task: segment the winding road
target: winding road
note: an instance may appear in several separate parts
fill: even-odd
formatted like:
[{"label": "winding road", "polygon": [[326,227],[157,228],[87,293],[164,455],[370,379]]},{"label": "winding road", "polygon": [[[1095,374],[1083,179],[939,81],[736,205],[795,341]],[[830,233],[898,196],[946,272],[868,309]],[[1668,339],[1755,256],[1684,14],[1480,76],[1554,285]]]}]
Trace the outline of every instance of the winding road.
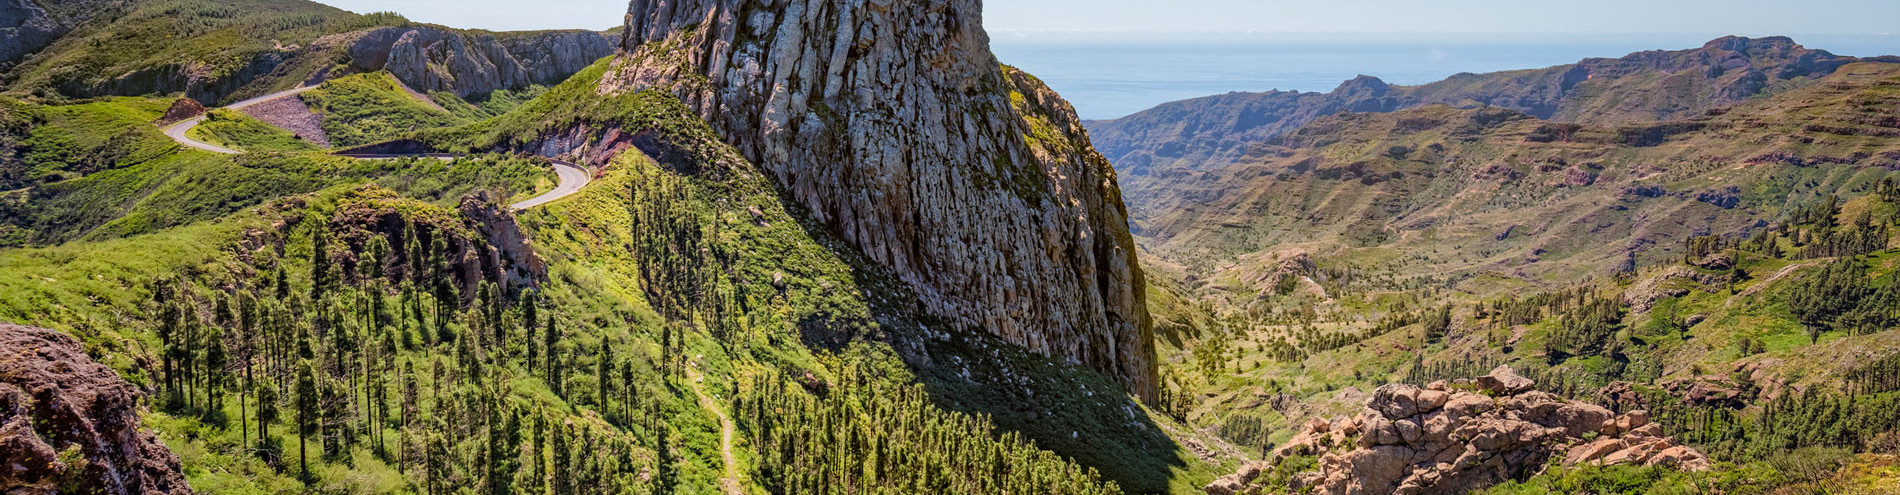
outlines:
[{"label": "winding road", "polygon": [[[560,181],[555,189],[530,199],[511,205],[511,209],[518,211],[545,205],[577,193],[590,183],[592,176],[576,164],[558,160],[550,160]],[[212,153],[235,155],[243,152],[191,139],[187,133],[207,119],[205,114],[161,127],[162,132],[180,145]],[[236,102],[223,108],[231,110],[238,110],[302,93],[316,88],[318,86],[306,86]],[[411,156],[440,157],[451,157],[455,155],[427,154],[408,155],[349,156],[358,159],[387,159]]]}]

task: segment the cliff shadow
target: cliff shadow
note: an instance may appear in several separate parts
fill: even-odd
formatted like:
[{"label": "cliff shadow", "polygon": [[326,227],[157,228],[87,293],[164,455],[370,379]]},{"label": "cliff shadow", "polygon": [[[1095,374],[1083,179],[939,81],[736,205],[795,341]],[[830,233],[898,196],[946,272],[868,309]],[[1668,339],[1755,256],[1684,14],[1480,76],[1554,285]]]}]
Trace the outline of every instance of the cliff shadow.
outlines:
[{"label": "cliff shadow", "polygon": [[839,350],[854,342],[879,342],[887,345],[905,362],[939,408],[989,417],[998,429],[996,433],[1015,432],[1039,446],[1095,470],[1130,493],[1169,493],[1174,478],[1191,470],[1183,447],[1176,443],[1129,393],[1110,379],[1084,366],[1067,364],[1023,350],[979,328],[956,325],[924,314],[917,296],[893,276],[846,245],[781,191],[780,199],[812,238],[821,240],[850,261],[854,283],[864,291],[878,325],[871,332],[858,325],[840,325],[821,317],[798,322],[800,342],[810,349]]}]

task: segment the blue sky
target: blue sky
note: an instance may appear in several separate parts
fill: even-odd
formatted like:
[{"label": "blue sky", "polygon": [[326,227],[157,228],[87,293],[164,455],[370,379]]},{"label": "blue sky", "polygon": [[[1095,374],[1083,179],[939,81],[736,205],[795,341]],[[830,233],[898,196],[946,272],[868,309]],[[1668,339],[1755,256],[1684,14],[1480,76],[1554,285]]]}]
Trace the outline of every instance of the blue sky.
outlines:
[{"label": "blue sky", "polygon": [[[1900,33],[1900,0],[1199,0],[993,0],[986,2],[986,25],[997,34],[1092,32],[1310,34],[1314,33],[1457,34],[1630,34],[1859,35]],[[419,21],[461,27],[500,30],[564,28],[604,29],[620,24],[627,0],[326,0],[329,4],[357,12],[392,10]]]}]

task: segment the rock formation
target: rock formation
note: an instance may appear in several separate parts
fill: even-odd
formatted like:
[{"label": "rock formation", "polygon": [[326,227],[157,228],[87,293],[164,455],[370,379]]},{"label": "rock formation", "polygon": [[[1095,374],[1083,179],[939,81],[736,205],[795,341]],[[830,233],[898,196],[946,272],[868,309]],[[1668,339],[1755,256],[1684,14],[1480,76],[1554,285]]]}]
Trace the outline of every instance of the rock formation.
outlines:
[{"label": "rock formation", "polygon": [[1332,422],[1315,420],[1275,453],[1273,462],[1254,463],[1205,487],[1209,495],[1229,495],[1249,489],[1248,485],[1287,457],[1317,455],[1319,471],[1293,475],[1290,489],[1322,495],[1463,494],[1534,474],[1554,458],[1569,464],[1662,466],[1703,472],[1711,467],[1706,455],[1664,436],[1660,425],[1651,423],[1646,412],[1635,411],[1619,416],[1600,406],[1564,400],[1534,389],[1534,383],[1503,366],[1484,378],[1425,386],[1391,385],[1380,388],[1359,416]]},{"label": "rock formation", "polygon": [[139,429],[139,401],[142,393],[111,369],[91,359],[76,339],[52,330],[0,323],[0,492],[31,495],[63,493],[132,494],[190,494],[178,458],[152,434]]},{"label": "rock formation", "polygon": [[461,31],[429,26],[381,28],[342,36],[343,40],[323,40],[319,44],[348,43],[347,53],[357,70],[368,71],[388,70],[404,83],[419,91],[448,91],[463,96],[524,87],[534,84],[554,84],[614,52],[617,44],[611,35],[588,31],[548,31],[494,34]]},{"label": "rock formation", "polygon": [[[443,256],[458,293],[468,302],[479,296],[482,281],[498,281],[504,291],[535,284],[546,279],[547,268],[505,206],[496,204],[485,191],[463,197],[455,215],[408,215],[417,205],[386,190],[362,189],[338,206],[325,228],[336,234],[342,242],[331,245],[329,259],[343,265],[345,273],[360,273],[358,253],[365,252],[371,239],[386,236],[400,246],[406,232],[415,232],[421,244],[427,246],[440,242]],[[413,261],[402,249],[396,249],[381,268],[386,276],[416,276],[407,272]]]},{"label": "rock formation", "polygon": [[50,44],[69,29],[32,0],[0,0],[0,69],[7,68],[20,59]]},{"label": "rock formation", "polygon": [[659,88],[674,92],[746,156],[769,171],[790,196],[854,246],[916,289],[930,314],[984,330],[1038,353],[1087,365],[1117,379],[1147,400],[1156,397],[1154,352],[1142,281],[1114,171],[1091,146],[1072,107],[1032,76],[999,64],[989,50],[979,0],[857,2],[841,0],[634,0],[627,17],[625,52],[603,83],[603,93]]},{"label": "rock formation", "polygon": [[203,115],[207,112],[207,108],[197,101],[189,98],[180,98],[173,103],[164,114],[155,123],[161,127]]}]

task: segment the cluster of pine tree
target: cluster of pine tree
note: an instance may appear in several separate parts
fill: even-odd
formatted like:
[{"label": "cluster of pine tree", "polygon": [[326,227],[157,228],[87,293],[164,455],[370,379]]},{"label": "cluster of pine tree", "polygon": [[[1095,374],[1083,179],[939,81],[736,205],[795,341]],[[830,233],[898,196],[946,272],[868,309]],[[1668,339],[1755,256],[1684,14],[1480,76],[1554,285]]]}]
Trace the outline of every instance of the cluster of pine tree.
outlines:
[{"label": "cluster of pine tree", "polygon": [[1596,298],[1594,285],[1585,283],[1572,289],[1540,293],[1526,297],[1508,296],[1499,300],[1477,304],[1473,309],[1473,320],[1490,320],[1498,328],[1509,328],[1514,326],[1534,324],[1544,320],[1549,315],[1560,314],[1589,303]]},{"label": "cluster of pine tree", "polygon": [[1726,407],[1688,404],[1664,393],[1645,394],[1642,406],[1664,429],[1664,433],[1696,446],[1718,460],[1745,462],[1763,460],[1805,447],[1830,447],[1865,451],[1900,427],[1900,395],[1839,393],[1812,386],[1807,391],[1784,394],[1764,404],[1759,411],[1747,413]]},{"label": "cluster of pine tree", "polygon": [[1615,348],[1611,344],[1628,308],[1619,298],[1596,297],[1581,305],[1572,308],[1564,313],[1557,328],[1550,333],[1546,342],[1546,349],[1553,361],[1559,361],[1569,356],[1605,355]]},{"label": "cluster of pine tree", "polygon": [[1866,262],[1856,258],[1846,258],[1831,262],[1823,269],[1793,284],[1787,295],[1788,307],[1807,329],[1811,341],[1817,342],[1822,334],[1831,331],[1847,331],[1857,335],[1865,335],[1893,328],[1900,323],[1900,287],[1891,280],[1876,287],[1877,282],[1868,276]]},{"label": "cluster of pine tree", "polygon": [[731,408],[760,457],[759,480],[772,493],[831,494],[1006,493],[1121,494],[1119,487],[1102,481],[1095,470],[1078,466],[1037,447],[1016,433],[995,434],[993,425],[984,417],[945,412],[930,405],[932,399],[921,386],[890,384],[857,365],[845,364],[837,384],[816,395],[775,375],[766,377],[741,394]]},{"label": "cluster of pine tree", "polygon": [[[1844,204],[1837,196],[1829,196],[1820,202],[1793,212],[1787,223],[1772,229],[1765,229],[1737,247],[1741,250],[1758,253],[1774,258],[1813,259],[1860,256],[1888,249],[1893,232],[1891,225],[1900,224],[1900,210],[1896,210],[1892,217],[1883,220],[1875,218],[1872,211],[1865,211],[1843,223],[1841,216]],[[1895,202],[1890,191],[1892,178],[1879,187],[1876,197],[1887,203]]]},{"label": "cluster of pine tree", "polygon": [[[565,337],[557,316],[533,290],[503,291],[498,276],[449,263],[453,243],[480,243],[472,239],[455,240],[455,228],[410,220],[398,236],[365,231],[331,232],[319,221],[309,229],[308,279],[294,282],[288,259],[278,258],[264,276],[219,286],[183,279],[167,279],[152,286],[157,333],[163,346],[156,373],[165,411],[197,416],[210,426],[236,429],[257,457],[310,483],[320,482],[313,463],[354,464],[364,454],[400,470],[417,491],[428,493],[667,493],[670,467],[666,403],[639,385],[657,381],[649,364],[601,339],[598,347],[584,348]],[[589,405],[610,423],[588,422],[522,397],[513,381],[536,377],[568,404]]]},{"label": "cluster of pine tree", "polygon": [[1845,387],[1848,392],[1858,394],[1877,394],[1900,391],[1900,352],[1857,367],[1844,375]]}]

